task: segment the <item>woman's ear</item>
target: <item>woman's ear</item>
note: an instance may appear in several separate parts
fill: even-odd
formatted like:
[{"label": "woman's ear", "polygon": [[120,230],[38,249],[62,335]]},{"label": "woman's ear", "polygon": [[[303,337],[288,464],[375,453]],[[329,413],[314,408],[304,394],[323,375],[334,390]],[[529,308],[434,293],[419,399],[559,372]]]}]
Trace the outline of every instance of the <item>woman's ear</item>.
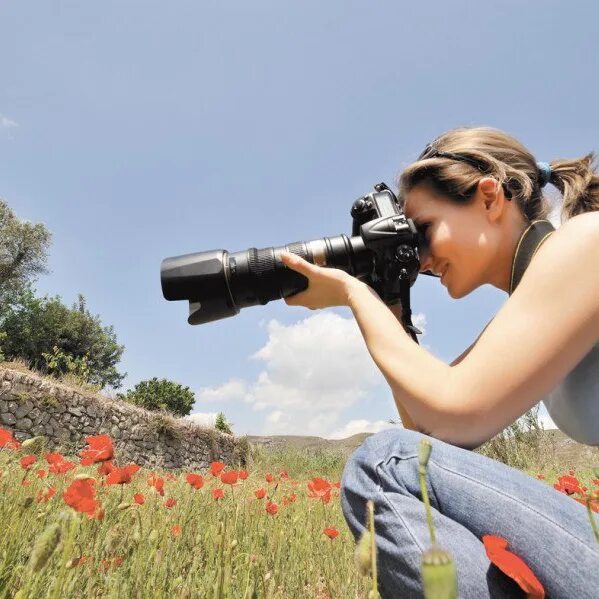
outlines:
[{"label": "woman's ear", "polygon": [[477,194],[486,213],[491,220],[495,220],[504,210],[506,200],[504,194],[502,187],[496,179],[492,177],[483,177],[478,183]]}]

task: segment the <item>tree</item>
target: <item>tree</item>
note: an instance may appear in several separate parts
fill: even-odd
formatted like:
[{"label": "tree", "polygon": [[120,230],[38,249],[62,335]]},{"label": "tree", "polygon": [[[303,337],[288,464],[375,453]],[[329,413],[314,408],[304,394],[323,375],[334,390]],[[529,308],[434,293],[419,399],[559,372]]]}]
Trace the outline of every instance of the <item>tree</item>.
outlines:
[{"label": "tree", "polygon": [[165,379],[158,380],[157,377],[151,379],[142,381],[129,390],[124,394],[117,394],[117,397],[151,411],[167,411],[177,416],[185,416],[190,413],[195,401],[194,393],[190,389],[172,381]]},{"label": "tree", "polygon": [[[35,368],[45,371],[48,364],[46,354],[53,354],[57,351],[71,357],[74,361],[85,359],[87,382],[100,388],[107,386],[118,388],[127,374],[120,374],[116,368],[124,350],[124,346],[118,344],[112,326],[103,326],[98,315],[94,316],[88,311],[84,297],[79,294],[78,301],[70,308],[64,305],[59,296],[36,298],[30,286],[26,286],[0,314],[0,332],[6,333],[2,343],[2,351],[7,359],[22,358],[26,360]],[[56,375],[69,373],[67,361],[56,364],[53,370]]]},{"label": "tree", "polygon": [[221,412],[219,412],[216,417],[215,422],[214,429],[218,430],[227,434],[233,434],[232,427],[232,423],[227,422],[225,415]]},{"label": "tree", "polygon": [[46,268],[47,252],[51,238],[51,234],[42,223],[35,224],[19,220],[6,202],[0,199],[0,306],[6,305],[10,297],[21,290],[39,274],[47,272]]}]

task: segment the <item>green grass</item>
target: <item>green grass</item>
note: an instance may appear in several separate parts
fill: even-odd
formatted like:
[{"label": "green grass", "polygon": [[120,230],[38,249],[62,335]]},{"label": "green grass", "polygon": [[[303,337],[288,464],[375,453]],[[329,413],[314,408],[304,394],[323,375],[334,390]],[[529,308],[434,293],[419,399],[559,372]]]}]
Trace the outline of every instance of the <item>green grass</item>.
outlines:
[{"label": "green grass", "polygon": [[[81,467],[61,475],[50,474],[44,479],[36,478],[36,468],[48,469],[42,455],[27,474],[28,487],[21,484],[25,472],[18,463],[24,452],[4,449],[0,451],[0,598],[7,598],[104,597],[253,598],[367,598],[370,581],[359,574],[354,564],[354,540],[344,521],[338,495],[328,503],[308,497],[307,481],[316,476],[334,483],[340,480],[345,460],[344,455],[323,451],[257,449],[248,468],[249,477],[232,488],[204,471],[205,487],[195,491],[180,473],[175,480],[165,480],[165,494],[162,498],[147,482],[149,471],[142,468],[128,485],[95,486],[105,511],[104,520],[91,519],[68,508],[61,495],[74,476],[83,472],[101,481],[95,466]],[[33,573],[29,557],[43,532],[58,523],[62,539],[44,567]],[[35,501],[39,491],[55,484],[57,494],[47,503]],[[591,469],[575,473],[583,485],[593,488]],[[564,471],[546,470],[544,484],[553,484]],[[264,508],[268,499],[279,505],[278,513],[270,516]],[[332,540],[323,533],[324,527],[337,527],[340,535]],[[225,499],[213,500],[212,488],[225,488]],[[260,487],[268,490],[268,498],[259,500],[253,492]],[[133,494],[142,492],[146,500],[143,505],[133,504]],[[282,506],[283,498],[296,492],[297,500]],[[172,497],[178,502],[173,508],[166,508],[163,501]],[[182,527],[179,536],[171,534],[174,525]],[[281,470],[287,470],[290,480],[280,479]],[[269,484],[264,479],[269,472],[276,479]],[[88,558],[76,566],[80,558]]]}]

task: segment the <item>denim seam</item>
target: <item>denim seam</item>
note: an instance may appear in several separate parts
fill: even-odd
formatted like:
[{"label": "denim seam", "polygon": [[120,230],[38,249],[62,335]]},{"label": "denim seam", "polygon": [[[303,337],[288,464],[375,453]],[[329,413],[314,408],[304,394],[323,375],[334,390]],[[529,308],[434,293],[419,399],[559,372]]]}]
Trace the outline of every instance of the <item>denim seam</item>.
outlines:
[{"label": "denim seam", "polygon": [[378,487],[377,491],[379,495],[383,498],[388,505],[396,516],[401,522],[410,535],[412,539],[420,551],[424,552],[426,548],[421,547],[417,539],[414,535],[408,523],[397,510],[391,501],[387,498],[386,493],[382,490],[382,486],[379,472],[379,468],[383,463],[385,461],[379,461],[375,466],[375,471],[377,474],[378,483]]},{"label": "denim seam", "polygon": [[470,477],[440,464],[431,458],[431,462],[434,462],[439,468],[480,485],[517,503],[532,512],[536,514],[548,522],[556,526],[577,542],[579,542],[595,556],[596,556],[596,551],[587,546],[586,542],[572,534],[569,530],[565,528],[560,524],[551,519],[546,515],[530,506],[519,499],[512,496],[498,489],[488,485],[476,479]]}]

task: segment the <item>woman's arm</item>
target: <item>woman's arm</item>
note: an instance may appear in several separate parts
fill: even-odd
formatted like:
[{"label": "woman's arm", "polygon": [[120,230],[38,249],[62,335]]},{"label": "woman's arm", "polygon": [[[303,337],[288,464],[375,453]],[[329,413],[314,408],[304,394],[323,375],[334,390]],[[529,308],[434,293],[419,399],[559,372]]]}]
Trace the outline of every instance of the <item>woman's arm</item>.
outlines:
[{"label": "woman's arm", "polygon": [[535,405],[577,364],[599,339],[599,213],[586,213],[569,220],[543,244],[514,292],[465,357],[453,367],[441,362],[413,341],[378,295],[362,282],[352,286],[349,295],[349,305],[361,330],[371,355],[391,387],[394,397],[399,398],[418,430],[431,431],[431,435],[459,446],[474,447],[491,438]]}]

